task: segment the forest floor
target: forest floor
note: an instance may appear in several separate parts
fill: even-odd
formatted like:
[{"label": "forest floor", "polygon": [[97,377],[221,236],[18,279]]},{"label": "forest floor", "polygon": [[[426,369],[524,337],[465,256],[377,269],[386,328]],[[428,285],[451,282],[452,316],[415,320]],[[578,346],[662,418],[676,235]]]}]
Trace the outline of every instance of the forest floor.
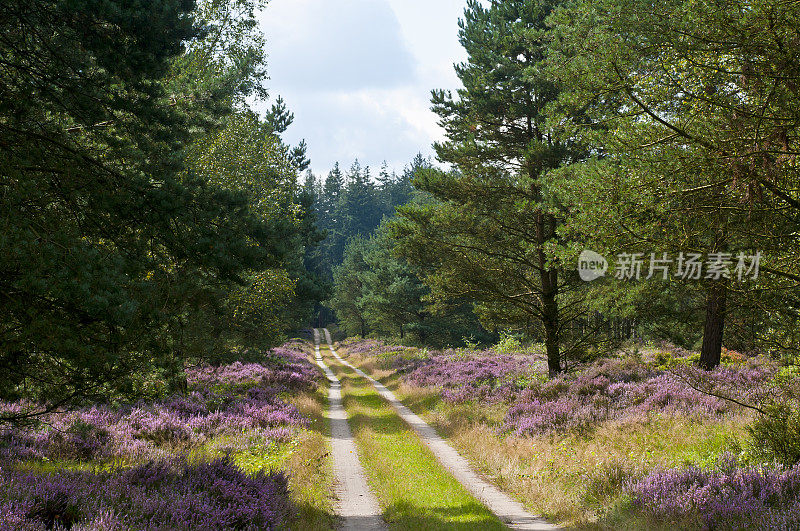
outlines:
[{"label": "forest floor", "polygon": [[[0,428],[0,529],[41,531],[63,527],[74,531],[131,529],[240,528],[310,530],[333,529],[554,529],[547,521],[569,529],[800,529],[800,467],[782,467],[762,460],[747,440],[754,413],[686,385],[677,367],[692,367],[692,354],[658,347],[596,360],[560,377],[549,378],[536,350],[496,347],[487,350],[455,349],[432,351],[369,340],[346,340],[334,345],[316,331],[316,341],[294,340],[265,354],[260,362],[187,369],[189,392],[130,404],[90,404],[85,408],[52,415],[33,427]],[[739,390],[768,390],[777,367],[771,361],[728,353],[726,363],[712,376]],[[19,411],[26,403],[0,403],[0,410]]]},{"label": "forest floor", "polygon": [[[754,414],[730,402],[695,390],[685,380],[693,371],[693,354],[667,345],[620,353],[579,367],[576,372],[549,379],[540,353],[516,347],[510,351],[457,349],[433,351],[375,341],[348,339],[336,345],[342,359],[379,382],[438,432],[492,484],[523,502],[526,508],[567,529],[797,529],[800,524],[800,467],[788,468],[762,460],[748,437]],[[728,392],[755,393],[767,388],[777,369],[770,360],[729,352],[722,367],[707,377],[728,388]]]}]

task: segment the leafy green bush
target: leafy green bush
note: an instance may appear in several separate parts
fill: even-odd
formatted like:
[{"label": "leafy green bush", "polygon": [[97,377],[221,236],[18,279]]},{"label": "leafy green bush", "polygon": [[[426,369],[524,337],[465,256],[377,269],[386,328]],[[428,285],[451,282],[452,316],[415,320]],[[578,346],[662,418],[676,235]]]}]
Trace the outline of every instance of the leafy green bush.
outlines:
[{"label": "leafy green bush", "polygon": [[667,351],[659,351],[654,354],[653,363],[657,370],[666,371],[682,366],[693,366],[697,364],[700,358],[700,353],[695,353],[682,357],[676,356],[672,353]]},{"label": "leafy green bush", "polygon": [[796,403],[784,403],[766,406],[764,413],[748,428],[751,438],[751,452],[765,460],[776,461],[788,467],[800,463],[800,409]]},{"label": "leafy green bush", "polygon": [[775,461],[787,466],[791,466],[800,463],[800,367],[799,358],[790,361],[776,373],[771,382],[769,390],[760,405],[760,415],[748,429],[751,439],[749,453],[763,460]]},{"label": "leafy green bush", "polygon": [[523,349],[521,342],[517,337],[510,332],[504,331],[500,334],[501,336],[500,341],[495,345],[494,349],[497,353],[502,355],[511,354],[519,354]]}]

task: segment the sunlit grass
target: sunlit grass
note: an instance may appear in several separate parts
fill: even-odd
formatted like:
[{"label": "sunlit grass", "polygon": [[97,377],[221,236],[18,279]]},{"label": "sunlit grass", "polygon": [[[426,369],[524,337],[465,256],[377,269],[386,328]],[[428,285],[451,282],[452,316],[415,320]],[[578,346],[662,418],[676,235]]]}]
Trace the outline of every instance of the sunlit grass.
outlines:
[{"label": "sunlit grass", "polygon": [[330,426],[324,415],[327,404],[327,381],[323,380],[316,392],[307,393],[294,397],[291,401],[310,421],[309,428],[302,431],[296,442],[294,450],[284,462],[282,468],[289,477],[290,495],[298,513],[290,525],[293,531],[315,531],[336,528],[334,488],[334,480],[330,452]]},{"label": "sunlit grass", "polygon": [[369,483],[384,511],[384,517],[392,529],[413,530],[432,529],[481,530],[504,529],[503,525],[492,513],[473,497],[438,463],[433,455],[388,403],[383,400],[367,381],[331,359],[331,367],[343,383],[344,403]]},{"label": "sunlit grass", "polygon": [[[703,467],[711,466],[733,441],[743,438],[751,418],[745,413],[728,416],[718,420],[695,420],[657,415],[645,421],[609,422],[588,433],[520,437],[499,435],[497,430],[505,416],[506,405],[470,402],[455,404],[444,402],[436,391],[403,384],[397,374],[379,370],[379,379],[397,394],[404,403],[436,428],[471,464],[496,485],[524,503],[528,509],[570,528],[583,529],[690,529],[698,527],[698,523],[685,521],[657,522],[637,516],[623,490],[625,482],[657,467],[674,467],[694,464]],[[373,366],[374,359],[360,358],[362,368]]]},{"label": "sunlit grass", "polygon": [[5,463],[5,466],[11,466],[13,469],[34,474],[51,474],[63,472],[87,472],[96,474],[118,470],[133,466],[132,462],[121,458],[102,461],[50,460],[27,460],[10,463]]}]

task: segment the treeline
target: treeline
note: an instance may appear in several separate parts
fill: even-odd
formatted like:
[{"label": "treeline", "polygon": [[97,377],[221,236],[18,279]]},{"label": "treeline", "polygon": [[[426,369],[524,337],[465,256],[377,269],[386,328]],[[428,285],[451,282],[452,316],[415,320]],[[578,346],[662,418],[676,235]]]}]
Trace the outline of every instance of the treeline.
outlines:
[{"label": "treeline", "polygon": [[[410,309],[394,323],[413,323],[418,294],[431,307],[467,302],[487,329],[513,329],[545,344],[550,371],[554,374],[635,334],[643,338],[666,339],[701,351],[700,365],[708,369],[719,365],[722,347],[792,357],[798,348],[800,183],[798,176],[800,133],[800,11],[796,3],[733,1],[702,4],[681,0],[657,3],[634,0],[504,0],[487,4],[470,0],[460,23],[460,38],[469,58],[455,68],[463,86],[455,92],[433,91],[433,107],[446,131],[446,140],[435,146],[438,159],[452,170],[424,169],[415,173],[413,184],[425,200],[412,202],[372,240],[353,243],[337,276],[335,306],[352,332],[381,307]],[[606,276],[589,283],[579,277],[577,263],[585,249],[601,254],[611,263]],[[390,289],[405,290],[412,303],[391,304]],[[408,281],[408,266],[423,284]],[[386,271],[396,258],[401,266]],[[376,316],[369,325],[380,331]]]},{"label": "treeline", "polygon": [[370,238],[356,237],[347,243],[342,264],[334,269],[334,292],[329,304],[335,311],[341,327],[349,334],[363,337],[372,334],[435,347],[462,345],[466,342],[484,343],[495,340],[497,335],[485,330],[474,314],[472,299],[452,299],[443,304],[436,305],[429,299],[430,288],[422,282],[423,271],[395,252],[395,243],[391,236],[389,223],[383,223]]},{"label": "treeline", "polygon": [[256,12],[264,3],[253,0],[157,0],[146,2],[103,1],[13,0],[0,7],[0,71],[0,220],[0,400],[28,399],[33,408],[4,416],[0,421],[21,422],[47,409],[66,407],[88,399],[142,398],[184,385],[183,371],[188,363],[254,356],[281,341],[286,331],[310,320],[319,283],[304,266],[305,248],[319,241],[310,204],[304,203],[296,176],[308,166],[304,144],[289,147],[280,137],[294,118],[279,98],[264,117],[253,112],[251,103],[267,101],[264,37],[257,30]]},{"label": "treeline", "polygon": [[484,341],[489,337],[474,315],[470,303],[448,304],[446,309],[435,310],[425,300],[429,290],[421,281],[419,271],[393,251],[394,241],[389,237],[387,221],[394,219],[397,207],[425,199],[414,188],[412,182],[416,175],[434,166],[419,153],[399,174],[383,165],[378,174],[374,176],[369,167],[362,167],[357,160],[344,172],[337,163],[323,180],[310,171],[306,173],[304,192],[313,204],[318,229],[324,236],[319,246],[307,246],[306,267],[328,282],[323,289],[329,298],[317,307],[317,324],[323,325],[336,321],[347,334],[363,336],[377,334],[438,346],[459,343],[465,338]]},{"label": "treeline", "polygon": [[410,164],[399,175],[395,170],[390,171],[385,163],[375,176],[369,167],[364,167],[356,160],[346,172],[341,169],[339,163],[322,179],[310,171],[306,173],[304,190],[312,199],[316,214],[317,227],[326,235],[310,257],[321,275],[330,280],[336,267],[342,263],[347,242],[356,237],[370,237],[385,217],[393,216],[397,207],[410,201],[413,195],[412,178],[419,169],[432,167],[430,162],[419,153]]}]

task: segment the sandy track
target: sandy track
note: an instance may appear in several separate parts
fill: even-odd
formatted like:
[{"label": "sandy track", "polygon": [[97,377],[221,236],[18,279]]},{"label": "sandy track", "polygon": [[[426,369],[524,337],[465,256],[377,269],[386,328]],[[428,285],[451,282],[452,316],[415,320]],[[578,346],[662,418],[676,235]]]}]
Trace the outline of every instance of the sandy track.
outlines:
[{"label": "sandy track", "polygon": [[325,336],[331,352],[337,360],[371,382],[381,396],[391,403],[402,419],[407,422],[433,453],[441,464],[471,493],[483,503],[502,521],[512,529],[546,531],[560,529],[527,512],[521,504],[481,478],[458,452],[436,433],[433,428],[408,408],[388,389],[382,384],[340,357],[333,348],[329,331],[324,329]]},{"label": "sandy track", "polygon": [[319,330],[314,329],[316,362],[324,372],[330,383],[328,416],[331,424],[332,454],[335,478],[335,486],[338,503],[337,513],[342,519],[342,529],[351,530],[383,530],[387,528],[381,517],[381,510],[375,497],[369,488],[363,468],[359,460],[354,440],[347,419],[347,415],[343,406],[341,384],[329,367],[323,361],[319,350],[320,340]]}]

